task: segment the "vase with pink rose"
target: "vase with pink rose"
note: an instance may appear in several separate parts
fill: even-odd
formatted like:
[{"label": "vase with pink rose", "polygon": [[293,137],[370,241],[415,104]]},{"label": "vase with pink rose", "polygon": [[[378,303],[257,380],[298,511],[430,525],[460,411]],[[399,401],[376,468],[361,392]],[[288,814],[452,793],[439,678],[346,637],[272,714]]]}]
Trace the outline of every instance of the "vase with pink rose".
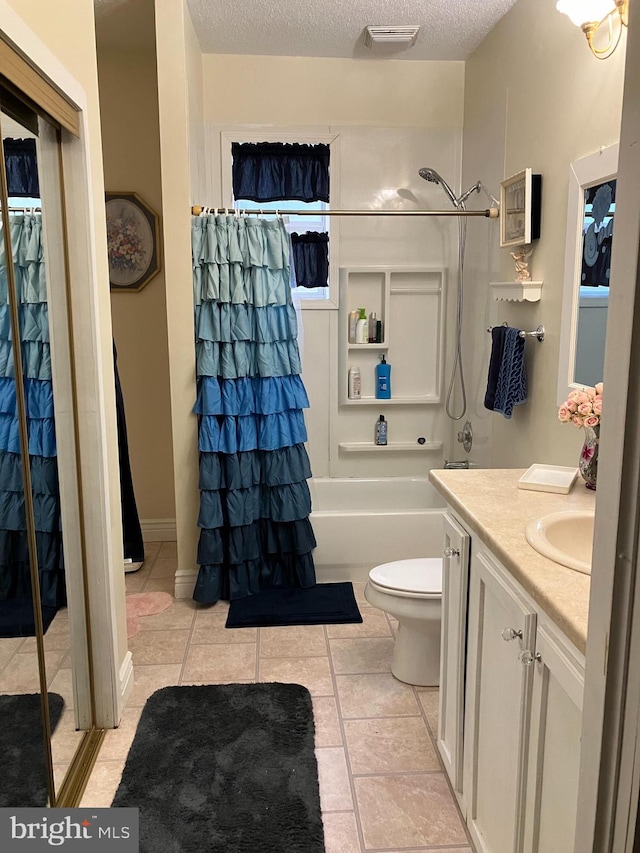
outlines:
[{"label": "vase with pink rose", "polygon": [[579,471],[587,488],[595,490],[597,483],[598,453],[599,449],[600,427],[602,412],[603,382],[599,382],[595,387],[572,391],[565,402],[560,407],[558,411],[558,417],[561,423],[570,423],[584,430],[585,436],[578,464]]}]

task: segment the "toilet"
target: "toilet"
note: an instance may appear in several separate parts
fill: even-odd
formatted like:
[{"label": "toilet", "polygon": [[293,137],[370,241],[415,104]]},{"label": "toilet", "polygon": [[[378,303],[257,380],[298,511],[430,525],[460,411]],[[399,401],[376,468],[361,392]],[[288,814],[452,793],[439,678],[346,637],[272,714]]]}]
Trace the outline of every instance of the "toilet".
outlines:
[{"label": "toilet", "polygon": [[375,567],[369,572],[369,578],[364,594],[370,604],[388,613],[399,621],[399,628],[395,643],[391,671],[398,680],[417,686],[437,686],[439,681],[441,608],[442,592],[442,558],[417,558],[386,563]]}]

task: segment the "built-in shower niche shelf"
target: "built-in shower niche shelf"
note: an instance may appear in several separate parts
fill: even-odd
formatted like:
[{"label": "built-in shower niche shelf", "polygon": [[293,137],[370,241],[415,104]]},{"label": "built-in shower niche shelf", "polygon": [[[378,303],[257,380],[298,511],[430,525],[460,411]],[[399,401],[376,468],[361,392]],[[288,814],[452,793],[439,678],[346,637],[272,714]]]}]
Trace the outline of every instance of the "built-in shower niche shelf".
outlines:
[{"label": "built-in shower niche shelf", "polygon": [[347,399],[343,405],[350,406],[358,406],[369,405],[379,407],[383,409],[390,405],[402,406],[427,405],[436,404],[440,402],[440,398],[435,395],[426,395],[422,396],[416,396],[396,397],[389,399],[382,399],[371,396],[362,397],[358,399]]},{"label": "built-in shower niche shelf", "polygon": [[439,451],[442,447],[442,441],[427,441],[422,444],[415,442],[390,442],[385,445],[377,445],[373,442],[343,442],[339,443],[339,449],[343,452],[394,452]]},{"label": "built-in shower niche shelf", "polygon": [[[338,345],[339,361],[338,402],[341,407],[376,406],[410,406],[431,405],[441,403],[444,353],[444,321],[446,269],[421,266],[372,265],[353,267],[341,267],[340,272],[340,305],[338,321]],[[356,344],[349,340],[349,312],[364,307],[367,317],[372,311],[383,324],[382,342]],[[391,367],[392,400],[376,400],[376,368],[383,353]],[[356,367],[361,371],[361,399],[348,398],[348,382],[349,370]]]},{"label": "built-in shower niche shelf", "polygon": [[535,302],[540,301],[543,281],[516,281],[514,282],[494,282],[490,283],[491,290],[493,299],[497,301]]}]

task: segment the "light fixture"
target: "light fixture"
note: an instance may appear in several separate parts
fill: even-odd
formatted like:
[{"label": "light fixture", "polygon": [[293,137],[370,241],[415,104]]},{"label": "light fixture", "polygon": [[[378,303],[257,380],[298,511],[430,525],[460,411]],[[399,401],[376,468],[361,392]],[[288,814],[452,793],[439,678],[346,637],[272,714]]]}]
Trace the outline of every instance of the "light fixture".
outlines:
[{"label": "light fixture", "polygon": [[[629,0],[557,0],[556,7],[558,11],[567,15],[575,25],[581,27],[586,37],[592,53],[599,59],[605,59],[613,53],[619,43],[623,26],[628,26],[628,10]],[[596,47],[596,34],[604,24],[608,29],[608,40],[606,45]]]},{"label": "light fixture", "polygon": [[418,26],[367,26],[365,30],[365,45],[370,48],[380,44],[393,45],[405,47],[410,47],[415,43],[420,27]]}]

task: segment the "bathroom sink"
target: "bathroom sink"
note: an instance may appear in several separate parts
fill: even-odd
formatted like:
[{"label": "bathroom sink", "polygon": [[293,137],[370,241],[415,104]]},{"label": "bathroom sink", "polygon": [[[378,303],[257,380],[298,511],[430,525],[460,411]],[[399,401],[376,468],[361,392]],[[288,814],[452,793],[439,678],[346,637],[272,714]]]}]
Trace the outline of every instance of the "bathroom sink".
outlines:
[{"label": "bathroom sink", "polygon": [[537,552],[559,564],[586,574],[591,574],[591,566],[594,528],[594,513],[589,511],[561,511],[548,514],[528,524],[525,533],[528,542]]}]

